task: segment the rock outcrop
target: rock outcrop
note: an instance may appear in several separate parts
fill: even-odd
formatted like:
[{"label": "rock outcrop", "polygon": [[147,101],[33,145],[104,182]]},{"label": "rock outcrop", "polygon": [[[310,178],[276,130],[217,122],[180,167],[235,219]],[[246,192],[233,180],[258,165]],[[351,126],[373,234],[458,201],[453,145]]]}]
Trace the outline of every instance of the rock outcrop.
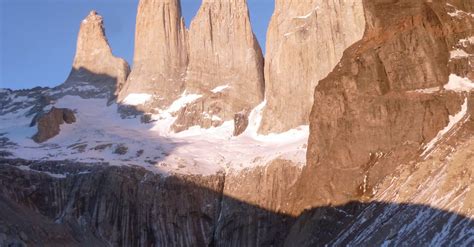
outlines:
[{"label": "rock outcrop", "polygon": [[[430,154],[428,158],[421,158],[417,155],[410,157],[399,157],[401,164],[375,186],[369,186],[372,177],[368,177],[366,186],[361,188],[361,200],[330,207],[320,207],[306,210],[298,219],[292,227],[285,241],[285,246],[312,246],[316,245],[341,246],[378,246],[389,243],[395,246],[404,245],[416,245],[423,243],[439,246],[458,244],[472,245],[474,241],[474,221],[472,216],[474,212],[474,193],[472,189],[474,176],[474,156],[474,118],[463,119],[463,124],[454,127]],[[474,108],[470,107],[466,114],[474,117]],[[471,94],[468,105],[473,106],[474,98]],[[384,163],[382,158],[379,163]],[[393,155],[402,155],[398,153]]]},{"label": "rock outcrop", "polygon": [[186,77],[186,92],[204,95],[200,100],[184,109],[177,120],[174,129],[178,131],[196,125],[208,127],[221,125],[225,121],[233,120],[236,113],[249,112],[263,100],[264,93],[263,60],[261,49],[252,31],[247,4],[245,0],[204,0],[195,18],[191,23],[189,34],[189,64]]},{"label": "rock outcrop", "polygon": [[104,29],[103,18],[94,11],[91,11],[89,15],[82,21],[78,37],[77,47],[72,70],[63,87],[69,87],[78,83],[85,83],[100,88],[104,88],[111,92],[115,92],[115,96],[126,80],[130,70],[127,62],[120,58],[115,57],[112,52],[107,40]]},{"label": "rock outcrop", "polygon": [[181,14],[181,6],[179,0],[141,0],[139,4],[136,23],[135,46],[133,69],[122,91],[120,92],[119,101],[123,100],[131,93],[143,93],[155,95],[157,100],[155,103],[159,106],[164,106],[168,105],[180,95],[184,88],[184,78],[188,59],[187,56],[187,32],[184,21]]},{"label": "rock outcrop", "polygon": [[[12,158],[0,158],[0,246],[99,246],[305,246],[454,245],[472,246],[474,242],[474,166],[474,77],[474,3],[460,0],[420,1],[405,0],[391,1],[298,1],[278,0],[269,35],[269,59],[266,74],[270,81],[263,124],[260,131],[264,133],[283,131],[310,122],[307,165],[290,161],[307,149],[298,141],[298,154],[282,154],[292,133],[284,138],[245,136],[226,142],[227,135],[216,141],[193,135],[189,138],[153,135],[152,131],[130,121],[120,123],[110,108],[77,110],[83,116],[89,115],[90,122],[81,117],[81,135],[73,143],[22,147],[25,138],[17,136],[17,120],[24,124],[37,112],[52,104],[70,107],[75,99],[65,97],[74,87],[17,91],[0,90],[4,100],[0,112],[3,123],[9,124],[0,135],[0,156]],[[141,0],[138,14],[137,39],[145,48],[137,47],[140,60],[135,79],[130,79],[127,88],[137,102],[143,102],[142,93],[153,99],[153,108],[165,107],[180,95],[194,94],[176,103],[183,107],[175,116],[176,106],[164,111],[165,121],[177,119],[174,126],[178,132],[196,124],[204,127],[217,126],[228,120],[235,121],[234,135],[242,134],[250,121],[255,128],[256,116],[248,117],[249,111],[263,99],[262,55],[251,30],[245,0],[204,0],[187,38],[180,12],[179,0]],[[37,117],[38,133],[33,139],[40,142],[59,134],[61,124],[76,121],[72,110],[53,108],[47,113]],[[80,32],[99,29],[103,33],[101,18],[92,12]],[[41,159],[23,160],[19,150],[34,150]],[[89,46],[81,33],[79,44],[82,52],[98,44],[95,39]],[[97,74],[91,73],[91,84],[113,84],[109,76],[95,82]],[[313,101],[305,98],[314,92],[314,101],[310,117],[305,116],[304,108]],[[248,141],[255,138],[255,156],[248,155]],[[142,116],[142,122],[160,121],[149,113]],[[159,41],[148,55],[146,47]],[[224,145],[223,149],[211,149],[210,145]],[[201,150],[218,153],[207,157]],[[107,124],[101,123],[95,116],[106,118]],[[73,79],[70,84],[88,86]],[[145,164],[133,165],[143,157]],[[96,49],[87,50],[94,58]],[[77,163],[69,158],[92,163]],[[153,77],[162,78],[154,85]],[[80,99],[88,105],[90,99]],[[267,141],[277,145],[262,145]],[[235,153],[235,159],[225,160]],[[220,170],[212,166],[219,162]],[[97,23],[89,28],[87,22]],[[96,140],[91,135],[104,137]]]},{"label": "rock outcrop", "polygon": [[362,38],[365,28],[365,21],[362,0],[338,1],[318,1],[314,0],[306,1],[290,1],[280,0],[275,3],[275,11],[271,20],[267,36],[265,67],[265,91],[266,104],[260,129],[260,133],[283,132],[309,123],[309,115],[313,102],[313,91],[318,82],[329,74],[341,58],[345,49]]},{"label": "rock outcrop", "polygon": [[450,51],[462,39],[472,36],[474,20],[470,15],[450,16],[454,8],[463,13],[462,6],[452,6],[443,1],[432,2],[403,0],[396,3],[365,1],[367,28],[364,38],[346,51],[343,58],[334,71],[316,87],[314,98],[315,102],[311,115],[311,133],[308,146],[307,163],[297,193],[301,208],[318,205],[337,205],[369,195],[376,184],[399,166],[418,159],[428,151],[422,151],[433,147],[428,144],[451,122],[455,115],[469,119],[469,115],[464,115],[468,102],[462,88],[453,89],[457,92],[441,90],[454,74],[461,74],[470,66],[468,58],[456,66],[451,66]]},{"label": "rock outcrop", "polygon": [[77,122],[73,111],[69,109],[61,108],[57,108],[53,107],[49,112],[36,117],[35,118],[36,123],[38,131],[33,137],[33,141],[40,143],[44,142],[60,133],[60,125],[65,124],[63,123],[70,124]]},{"label": "rock outcrop", "polygon": [[142,0],[139,5],[137,19],[134,65],[124,89],[120,92],[119,101],[127,105],[127,96],[146,97],[147,101],[131,105],[142,112],[153,112],[156,108],[165,109],[181,96],[193,94],[202,96],[197,100],[189,104],[176,114],[177,119],[172,127],[174,131],[178,132],[196,125],[206,128],[220,125],[224,122],[233,120],[236,114],[248,113],[263,100],[264,91],[263,60],[261,49],[252,31],[246,0],[231,1],[227,0],[204,0],[188,31],[185,27],[179,0]]}]

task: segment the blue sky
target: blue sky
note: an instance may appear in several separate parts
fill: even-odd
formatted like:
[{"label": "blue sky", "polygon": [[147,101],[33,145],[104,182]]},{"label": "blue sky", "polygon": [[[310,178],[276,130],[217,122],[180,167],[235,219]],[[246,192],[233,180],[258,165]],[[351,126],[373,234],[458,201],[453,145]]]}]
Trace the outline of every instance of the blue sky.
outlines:
[{"label": "blue sky", "polygon": [[[107,37],[115,55],[125,58],[130,64],[132,60],[136,11],[139,0],[0,0],[0,88],[9,88],[18,89],[39,86],[54,86],[63,82],[69,73],[75,51],[77,35],[81,21],[92,9],[96,10],[104,17]],[[267,27],[274,8],[274,0],[248,0],[249,7],[254,31],[262,47],[264,46]],[[187,26],[198,10],[201,0],[181,0]]]}]

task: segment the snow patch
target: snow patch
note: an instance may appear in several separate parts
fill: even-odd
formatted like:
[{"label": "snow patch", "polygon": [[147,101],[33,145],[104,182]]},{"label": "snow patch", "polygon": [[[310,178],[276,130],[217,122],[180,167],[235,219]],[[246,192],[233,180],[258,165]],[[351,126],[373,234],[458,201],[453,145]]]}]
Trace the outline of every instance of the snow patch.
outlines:
[{"label": "snow patch", "polygon": [[424,156],[430,152],[433,148],[443,137],[446,134],[453,129],[454,126],[456,125],[466,116],[468,108],[468,101],[466,97],[463,104],[461,107],[461,111],[456,114],[453,116],[449,116],[449,122],[447,126],[437,134],[437,136],[424,146],[424,151],[421,156]]},{"label": "snow patch", "polygon": [[474,44],[474,36],[471,36],[473,37],[469,37],[464,39],[459,40],[459,44],[465,47],[467,47],[469,43],[470,44]]},{"label": "snow patch", "polygon": [[465,58],[470,56],[470,54],[469,54],[463,50],[461,49],[457,49],[450,52],[450,58],[452,59],[456,59]]},{"label": "snow patch", "polygon": [[439,89],[439,87],[433,87],[431,88],[419,89],[415,90],[415,92],[420,93],[430,94],[434,93],[439,92],[440,87]]},{"label": "snow patch", "polygon": [[[31,108],[22,108],[18,112],[0,115],[0,133],[18,146],[5,147],[5,151],[11,152],[13,156],[31,160],[67,160],[92,163],[106,163],[117,166],[126,165],[138,165],[154,172],[166,175],[174,173],[187,174],[211,175],[221,171],[239,171],[244,169],[267,165],[275,159],[288,160],[299,166],[304,165],[306,160],[306,145],[309,134],[309,126],[302,126],[281,134],[259,135],[258,131],[265,102],[263,102],[252,111],[249,117],[249,127],[241,136],[233,137],[234,121],[228,121],[217,127],[206,129],[196,126],[179,133],[173,133],[171,127],[176,119],[175,112],[190,103],[201,97],[201,95],[183,93],[169,108],[152,115],[153,122],[144,124],[138,118],[122,119],[118,112],[118,104],[107,105],[107,99],[85,99],[78,96],[66,96],[59,99],[54,103],[55,107],[73,109],[76,113],[76,124],[62,125],[60,134],[44,143],[38,144],[31,139],[37,128],[28,127],[32,119],[24,114]],[[209,115],[214,120],[218,120],[217,116]]]},{"label": "snow patch", "polygon": [[152,99],[152,95],[143,93],[131,93],[133,94],[129,94],[121,103],[125,105],[135,106],[142,105],[151,100]]},{"label": "snow patch", "polygon": [[448,3],[446,5],[454,9],[453,11],[447,13],[452,17],[461,18],[463,18],[465,16],[470,16],[468,17],[474,18],[474,13],[471,13],[463,11],[458,9],[454,6]]},{"label": "snow patch", "polygon": [[227,83],[227,85],[222,85],[215,88],[210,91],[215,94],[223,91],[229,88],[230,87]]},{"label": "snow patch", "polygon": [[175,101],[170,105],[166,111],[166,112],[173,113],[178,111],[187,105],[193,102],[202,97],[202,95],[194,94],[187,94],[186,91],[181,95],[181,97]]},{"label": "snow patch", "polygon": [[474,90],[474,82],[473,82],[468,78],[458,76],[454,74],[449,75],[449,79],[448,83],[444,86],[444,89],[452,91],[461,92],[466,91],[468,92]]}]

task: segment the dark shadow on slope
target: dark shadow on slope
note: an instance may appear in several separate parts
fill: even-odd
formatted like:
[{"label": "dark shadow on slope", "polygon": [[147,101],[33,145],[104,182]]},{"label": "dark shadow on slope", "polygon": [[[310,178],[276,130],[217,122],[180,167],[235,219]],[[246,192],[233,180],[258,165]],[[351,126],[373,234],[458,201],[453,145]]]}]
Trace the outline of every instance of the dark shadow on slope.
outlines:
[{"label": "dark shadow on slope", "polygon": [[[376,246],[385,242],[397,245],[423,246],[440,237],[434,245],[472,245],[474,240],[474,221],[468,217],[422,205],[400,204],[380,202],[363,203],[352,202],[342,206],[314,208],[305,212],[298,218],[265,209],[222,194],[225,178],[222,173],[207,177],[195,176],[173,176],[165,177],[140,168],[126,167],[116,167],[94,164],[88,165],[57,162],[35,162],[19,160],[0,160],[0,246],[7,246],[12,243],[25,243],[31,246],[108,246],[305,246],[344,246],[348,244],[356,246]],[[33,171],[25,170],[28,165]]]},{"label": "dark shadow on slope", "polygon": [[79,96],[83,98],[107,98],[110,102],[114,100],[116,96],[117,90],[121,89],[119,84],[118,86],[118,78],[107,74],[101,74],[95,73],[85,68],[82,67],[77,69],[73,67],[65,82],[58,86],[52,89],[53,96],[60,97],[67,95],[75,95]]}]

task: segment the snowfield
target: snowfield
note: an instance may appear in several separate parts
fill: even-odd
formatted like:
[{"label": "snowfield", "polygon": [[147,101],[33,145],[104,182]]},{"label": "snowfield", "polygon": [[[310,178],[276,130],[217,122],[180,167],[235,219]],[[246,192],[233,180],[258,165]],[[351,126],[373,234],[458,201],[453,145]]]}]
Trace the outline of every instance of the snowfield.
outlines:
[{"label": "snowfield", "polygon": [[[185,93],[168,108],[152,116],[153,122],[145,124],[140,122],[140,118],[122,119],[117,111],[118,104],[107,105],[107,100],[99,98],[93,99],[84,99],[78,96],[65,96],[54,102],[54,107],[71,109],[76,113],[77,122],[71,125],[63,124],[59,135],[41,144],[35,143],[31,138],[37,131],[36,126],[30,127],[32,116],[24,116],[30,109],[22,109],[16,112],[0,116],[0,133],[17,146],[7,146],[4,150],[10,152],[14,157],[32,160],[71,160],[83,162],[107,162],[112,165],[137,165],[165,175],[173,173],[211,175],[220,171],[233,172],[257,166],[263,166],[275,159],[279,158],[293,161],[297,165],[305,165],[306,144],[309,134],[309,126],[303,126],[285,133],[262,136],[256,133],[261,120],[261,112],[265,103],[261,104],[252,111],[249,121],[249,127],[241,136],[233,137],[233,121],[225,122],[221,127],[206,129],[195,126],[184,132],[174,133],[169,130],[176,118],[173,114],[186,105],[200,98],[202,95],[190,95]],[[126,104],[136,105],[147,101],[152,95],[133,95],[126,98]]]}]

